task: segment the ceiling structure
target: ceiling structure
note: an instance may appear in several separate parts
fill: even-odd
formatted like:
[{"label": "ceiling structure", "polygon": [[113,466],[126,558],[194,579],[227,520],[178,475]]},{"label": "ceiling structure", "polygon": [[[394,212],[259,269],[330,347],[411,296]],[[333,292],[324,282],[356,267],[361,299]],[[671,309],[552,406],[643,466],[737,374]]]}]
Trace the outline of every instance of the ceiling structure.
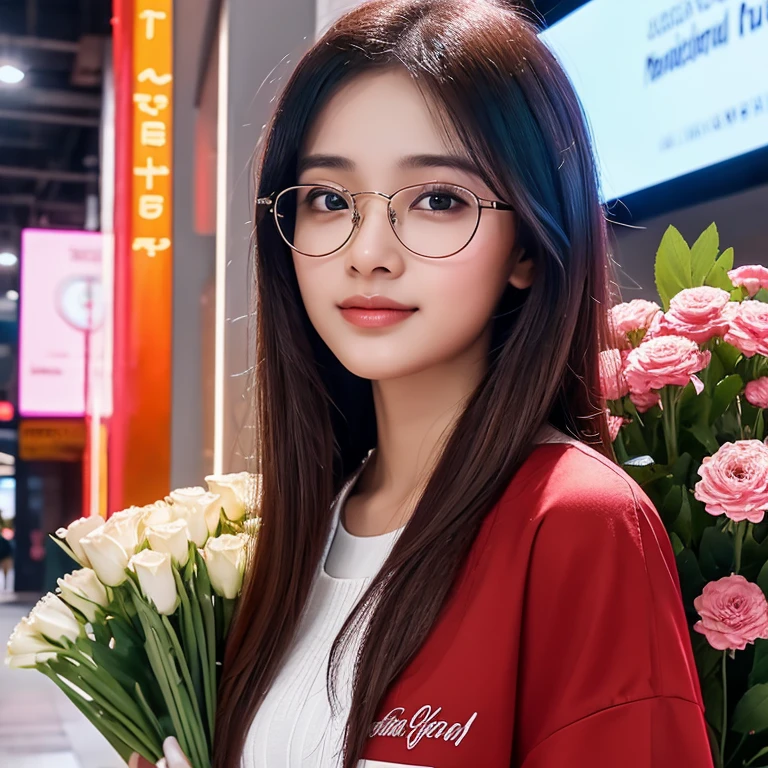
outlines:
[{"label": "ceiling structure", "polygon": [[25,79],[17,85],[0,84],[0,250],[18,229],[29,226],[72,227],[82,228],[86,221],[86,197],[98,194],[99,127],[101,104],[102,65],[105,43],[110,33],[110,0],[0,0],[0,65],[11,64],[25,72]]}]

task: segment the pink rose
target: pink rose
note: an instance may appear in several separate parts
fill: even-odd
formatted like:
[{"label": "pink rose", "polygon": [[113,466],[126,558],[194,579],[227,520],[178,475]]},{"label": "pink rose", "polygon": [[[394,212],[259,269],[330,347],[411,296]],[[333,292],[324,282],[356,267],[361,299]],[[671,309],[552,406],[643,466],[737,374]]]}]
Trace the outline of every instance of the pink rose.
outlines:
[{"label": "pink rose", "polygon": [[747,265],[728,271],[727,274],[734,286],[743,286],[747,291],[749,296],[752,297],[762,288],[768,289],[768,268],[761,265]]},{"label": "pink rose", "polygon": [[742,302],[730,302],[724,310],[724,314],[729,323],[729,328],[724,337],[725,341],[735,347],[747,357],[751,357],[757,353],[768,357],[768,304],[758,301],[744,301]]},{"label": "pink rose", "polygon": [[757,407],[763,409],[768,409],[768,375],[758,379],[748,382],[745,388],[745,395],[748,402]]},{"label": "pink rose", "polygon": [[737,522],[745,520],[755,523],[761,522],[768,507],[768,447],[761,441],[753,439],[724,443],[714,455],[705,457],[697,473],[703,478],[695,484],[694,497],[705,503],[706,512],[716,516],[725,514],[728,518]]},{"label": "pink rose", "polygon": [[706,584],[701,595],[694,600],[694,607],[702,619],[694,625],[694,630],[704,635],[711,646],[718,650],[745,650],[747,643],[752,643],[759,638],[768,639],[768,602],[759,586],[740,575],[731,575]]},{"label": "pink rose", "polygon": [[630,392],[630,399],[639,413],[643,413],[647,411],[655,405],[660,405],[660,396],[658,392],[649,391],[644,393],[638,393]]},{"label": "pink rose", "polygon": [[611,349],[600,352],[599,359],[599,371],[602,395],[609,400],[615,400],[621,398],[629,392],[629,387],[623,372],[623,358],[621,352],[616,349]]},{"label": "pink rose", "polygon": [[702,352],[694,341],[678,336],[663,336],[644,341],[628,353],[624,370],[632,394],[643,394],[653,390],[658,390],[667,385],[685,386],[689,381],[693,382],[698,394],[704,386],[695,374],[709,364],[711,355],[709,351]]},{"label": "pink rose", "polygon": [[641,299],[635,299],[628,302],[617,304],[609,310],[609,323],[614,339],[615,346],[622,349],[631,346],[627,335],[641,330],[647,330],[656,316],[661,313],[661,308],[656,303]]},{"label": "pink rose", "polygon": [[716,336],[722,336],[728,329],[728,322],[722,315],[723,308],[730,302],[730,296],[728,292],[719,288],[705,286],[683,289],[671,299],[669,309],[653,326],[653,336],[674,335],[686,337],[700,344]]}]

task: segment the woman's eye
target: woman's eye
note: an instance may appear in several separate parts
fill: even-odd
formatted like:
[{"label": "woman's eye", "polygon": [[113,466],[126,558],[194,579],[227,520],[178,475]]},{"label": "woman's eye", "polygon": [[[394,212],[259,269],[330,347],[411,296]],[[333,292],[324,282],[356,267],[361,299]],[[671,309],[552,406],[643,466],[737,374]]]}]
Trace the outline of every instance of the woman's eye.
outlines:
[{"label": "woman's eye", "polygon": [[325,190],[316,190],[308,195],[307,201],[314,210],[325,211],[337,211],[348,209],[348,204],[344,196],[336,192]]},{"label": "woman's eye", "polygon": [[463,205],[463,201],[452,194],[438,191],[426,194],[417,199],[412,207],[417,210],[440,212],[452,210]]}]

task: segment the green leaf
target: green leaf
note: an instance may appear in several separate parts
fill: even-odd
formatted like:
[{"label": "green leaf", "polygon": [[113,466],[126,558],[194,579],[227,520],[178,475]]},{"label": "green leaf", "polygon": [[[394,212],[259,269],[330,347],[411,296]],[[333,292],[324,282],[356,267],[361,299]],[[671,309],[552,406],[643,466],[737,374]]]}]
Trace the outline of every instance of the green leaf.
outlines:
[{"label": "green leaf", "polygon": [[768,561],[762,567],[757,577],[756,582],[766,596],[768,596]]},{"label": "green leaf", "polygon": [[749,689],[738,703],[733,714],[731,729],[739,734],[748,734],[753,731],[758,732],[768,728],[768,684],[758,684]]},{"label": "green leaf", "polygon": [[690,454],[686,452],[680,455],[672,468],[672,475],[676,483],[683,486],[686,482],[690,469],[692,458]]},{"label": "green leaf", "polygon": [[729,292],[733,291],[734,287],[730,279],[726,273],[733,268],[734,252],[732,247],[723,252],[706,276],[704,281],[704,285],[720,288]]},{"label": "green leaf", "polygon": [[701,286],[706,276],[715,263],[719,252],[719,234],[715,223],[712,223],[699,237],[691,248],[691,275],[693,286]]},{"label": "green leaf", "polygon": [[714,353],[711,357],[710,362],[706,369],[698,374],[701,379],[707,381],[708,385],[708,392],[712,392],[718,383],[727,376],[722,360]]},{"label": "green leaf", "polygon": [[749,687],[762,683],[768,683],[768,640],[758,638],[755,642],[755,651],[753,661],[752,669],[749,676],[748,683]]},{"label": "green leaf", "polygon": [[709,423],[712,424],[726,411],[728,407],[742,390],[744,386],[742,378],[737,374],[731,374],[717,383],[712,399],[712,403],[709,416]]},{"label": "green leaf", "polygon": [[673,485],[665,496],[659,511],[659,513],[666,527],[669,528],[674,524],[681,510],[682,496],[683,488],[679,485]]},{"label": "green leaf", "polygon": [[768,518],[765,517],[760,523],[753,525],[752,529],[752,536],[757,544],[761,544],[768,536]]},{"label": "green leaf", "polygon": [[729,374],[733,373],[737,363],[742,354],[735,346],[719,340],[714,349],[714,353],[720,360],[723,365],[725,374]]},{"label": "green leaf", "polygon": [[752,299],[760,301],[768,304],[768,289],[762,287],[758,292]]},{"label": "green leaf", "polygon": [[679,291],[693,286],[691,275],[691,250],[679,231],[673,226],[669,226],[664,235],[656,255],[655,268],[655,278],[657,290],[665,310],[669,308],[670,299]]},{"label": "green leaf", "polygon": [[693,600],[701,594],[706,583],[706,581],[701,571],[699,564],[693,551],[686,548],[676,556],[676,560],[684,602],[687,607],[692,608]]},{"label": "green leaf", "polygon": [[699,542],[705,530],[715,524],[715,518],[706,511],[704,503],[694,497],[692,489],[688,489],[688,501],[691,508],[692,528],[692,538],[695,543]]},{"label": "green leaf", "polygon": [[687,546],[690,546],[692,542],[692,516],[687,488],[681,488],[681,502],[680,511],[674,524],[674,531],[678,533]]},{"label": "green leaf", "polygon": [[720,675],[711,675],[701,681],[701,688],[705,706],[705,718],[719,734],[722,728],[722,712],[723,698],[722,681]]},{"label": "green leaf", "polygon": [[751,759],[749,762],[744,764],[746,765],[753,765],[754,761],[758,758],[768,754],[768,747],[766,747],[762,749],[755,755]]},{"label": "green leaf", "polygon": [[672,532],[670,535],[670,540],[672,544],[673,550],[676,557],[684,550],[684,546],[680,538],[676,533]]},{"label": "green leaf", "polygon": [[722,656],[722,652],[715,649],[710,645],[705,636],[697,632],[693,632],[691,638],[692,648],[693,646],[695,660],[700,679],[713,675],[720,677],[721,673]]},{"label": "green leaf", "polygon": [[703,576],[710,581],[714,581],[730,574],[732,569],[734,556],[734,544],[732,536],[714,527],[710,527],[703,532],[699,552],[699,560]]},{"label": "green leaf", "polygon": [[688,431],[712,454],[716,453],[719,449],[719,444],[714,436],[712,428],[706,423],[698,422],[687,427]]}]

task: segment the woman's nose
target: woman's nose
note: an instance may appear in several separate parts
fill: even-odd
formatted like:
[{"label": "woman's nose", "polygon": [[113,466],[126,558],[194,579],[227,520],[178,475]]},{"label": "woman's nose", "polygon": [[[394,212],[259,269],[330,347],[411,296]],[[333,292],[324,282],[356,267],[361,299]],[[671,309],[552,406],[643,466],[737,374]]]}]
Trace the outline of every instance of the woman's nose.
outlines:
[{"label": "woman's nose", "polygon": [[359,215],[356,230],[346,250],[347,265],[349,269],[367,275],[379,269],[394,275],[401,273],[404,266],[403,248],[396,236],[390,223],[390,209],[385,198],[372,196],[357,202]]}]

